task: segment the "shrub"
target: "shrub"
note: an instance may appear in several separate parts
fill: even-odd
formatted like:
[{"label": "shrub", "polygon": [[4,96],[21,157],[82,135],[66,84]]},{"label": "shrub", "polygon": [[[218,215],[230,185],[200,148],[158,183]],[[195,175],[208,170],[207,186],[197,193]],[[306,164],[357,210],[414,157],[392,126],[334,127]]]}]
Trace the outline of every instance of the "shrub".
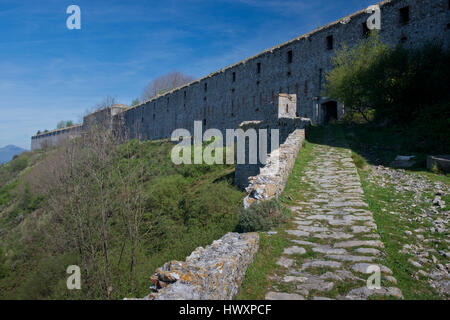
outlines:
[{"label": "shrub", "polygon": [[28,165],[28,157],[24,155],[22,155],[10,162],[11,170],[13,173],[17,173],[25,169]]},{"label": "shrub", "polygon": [[238,227],[238,232],[244,232],[267,231],[280,225],[287,222],[291,216],[290,210],[285,207],[277,200],[267,200],[269,201],[256,202],[246,209],[240,209],[240,217]]},{"label": "shrub", "polygon": [[352,158],[357,168],[362,169],[364,169],[366,167],[367,163],[365,159],[363,157],[356,153],[352,153]]},{"label": "shrub", "polygon": [[5,254],[2,248],[0,246],[0,279],[1,279],[7,276],[8,270],[7,266],[6,265],[6,259]]},{"label": "shrub", "polygon": [[407,49],[401,46],[390,48],[382,43],[376,34],[352,48],[344,47],[336,52],[336,57],[332,60],[333,68],[327,75],[327,82],[325,86],[325,95],[343,102],[348,112],[353,113],[359,113],[366,120],[370,120],[367,113],[368,110],[375,110],[375,118],[382,120],[388,119],[395,123],[408,124],[436,110],[432,106],[442,104],[448,106],[450,87],[450,66],[448,62],[450,58],[450,51],[446,49],[439,43],[429,43],[419,48]]}]

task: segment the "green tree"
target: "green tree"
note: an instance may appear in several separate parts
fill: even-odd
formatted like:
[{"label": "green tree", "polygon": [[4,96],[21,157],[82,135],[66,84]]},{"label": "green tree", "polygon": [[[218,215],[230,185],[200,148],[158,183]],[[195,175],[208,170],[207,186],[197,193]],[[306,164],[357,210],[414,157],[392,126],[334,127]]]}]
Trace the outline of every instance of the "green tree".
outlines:
[{"label": "green tree", "polygon": [[332,62],[334,68],[326,75],[325,95],[343,102],[346,107],[346,111],[352,113],[359,112],[367,120],[367,111],[373,109],[377,118],[394,122],[407,124],[421,117],[425,117],[440,104],[448,104],[450,97],[450,51],[444,50],[441,44],[435,43],[430,43],[418,48],[406,48],[400,45],[392,49],[380,42],[377,34],[372,34],[369,38],[352,48],[344,47],[338,51]]},{"label": "green tree", "polygon": [[371,102],[367,93],[368,89],[373,85],[374,78],[372,73],[372,67],[379,58],[388,52],[388,47],[380,42],[377,33],[373,34],[356,46],[352,48],[345,46],[338,50],[335,57],[332,60],[333,69],[326,75],[325,95],[343,102],[348,112],[358,112],[367,120],[367,112],[371,106]]},{"label": "green tree", "polygon": [[57,129],[61,129],[66,128],[72,126],[73,126],[73,121],[69,120],[66,121],[62,120],[63,121],[59,121],[57,125]]}]

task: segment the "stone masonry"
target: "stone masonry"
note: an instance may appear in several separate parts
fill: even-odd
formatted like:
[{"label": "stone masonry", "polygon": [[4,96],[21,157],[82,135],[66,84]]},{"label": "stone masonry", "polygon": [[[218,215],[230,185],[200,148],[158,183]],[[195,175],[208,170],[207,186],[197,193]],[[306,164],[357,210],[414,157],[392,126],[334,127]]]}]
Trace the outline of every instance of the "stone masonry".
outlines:
[{"label": "stone masonry", "polygon": [[[299,300],[312,299],[316,300],[337,299],[347,300],[386,297],[401,299],[403,295],[396,285],[397,281],[392,275],[392,271],[385,266],[384,253],[384,246],[376,232],[377,226],[364,198],[360,179],[349,149],[333,147],[331,143],[314,145],[312,160],[308,162],[301,180],[303,199],[290,208],[295,213],[294,226],[285,231],[291,244],[278,261],[279,269],[272,278],[272,288],[266,295],[266,299],[282,300],[286,299]],[[379,267],[381,275],[381,288],[367,288],[367,280],[373,273],[371,266]]]},{"label": "stone masonry", "polygon": [[[296,113],[299,117],[310,118],[313,123],[323,123],[327,118],[327,103],[332,102],[329,98],[322,96],[326,73],[331,67],[331,59],[340,45],[354,46],[366,37],[367,26],[365,24],[372,14],[362,10],[316,30],[230,66],[129,109],[124,114],[124,122],[131,138],[148,139],[168,138],[175,128],[184,128],[192,132],[194,121],[203,121],[205,130],[212,128],[221,130],[237,128],[242,122],[256,120],[266,121],[278,117],[277,94],[296,94]],[[442,41],[448,48],[450,13],[448,0],[389,0],[378,3],[381,13],[381,21],[380,40],[391,46],[402,44],[408,47],[420,45],[430,41]],[[337,118],[343,114],[343,105],[336,102]],[[408,19],[404,19],[405,7],[408,13]]]},{"label": "stone masonry", "polygon": [[260,171],[258,175],[249,178],[250,183],[246,190],[248,195],[244,200],[244,207],[249,207],[254,201],[263,201],[278,197],[283,191],[290,174],[292,170],[305,138],[305,129],[297,129],[291,133],[284,143],[276,150],[269,155],[267,159],[266,164]]},{"label": "stone masonry", "polygon": [[[147,139],[169,138],[175,129],[182,128],[193,131],[194,121],[202,121],[204,130],[211,128],[222,130],[237,128],[242,122],[251,120],[270,121],[278,117],[280,110],[277,97],[282,94],[289,100],[290,95],[296,94],[296,117],[311,118],[313,123],[322,123],[330,119],[329,108],[335,109],[332,114],[341,117],[345,106],[322,95],[326,72],[331,68],[331,59],[340,45],[354,46],[367,36],[367,22],[373,12],[362,10],[280,45],[264,51],[254,56],[140,104],[113,115],[112,122],[121,125],[120,131],[125,132],[128,138]],[[409,48],[433,41],[441,42],[447,48],[450,43],[450,6],[447,0],[386,0],[378,4],[381,14],[380,40],[391,46],[402,44]],[[55,131],[48,134],[32,136],[32,149],[41,148],[41,141],[48,143],[58,142],[62,141],[51,136],[70,137]],[[290,103],[287,112],[291,114]]]},{"label": "stone masonry", "polygon": [[153,284],[151,287],[151,293],[143,299],[148,300],[231,300],[236,296],[238,289],[244,278],[246,270],[251,263],[258,249],[259,241],[259,237],[257,233],[238,234],[236,233],[228,233],[220,239],[215,241],[209,246],[205,248],[199,247],[188,256],[185,262],[174,261],[167,263],[162,267],[157,270],[155,275],[150,278]]}]

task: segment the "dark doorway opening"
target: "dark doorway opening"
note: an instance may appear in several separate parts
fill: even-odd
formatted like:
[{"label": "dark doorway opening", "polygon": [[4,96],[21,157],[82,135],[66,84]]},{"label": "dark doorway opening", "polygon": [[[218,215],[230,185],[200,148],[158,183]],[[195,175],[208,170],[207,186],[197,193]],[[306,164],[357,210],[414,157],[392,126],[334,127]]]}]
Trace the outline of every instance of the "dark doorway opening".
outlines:
[{"label": "dark doorway opening", "polygon": [[324,124],[328,124],[329,122],[333,120],[337,120],[338,116],[337,103],[336,101],[330,101],[322,104],[322,109],[324,113]]}]

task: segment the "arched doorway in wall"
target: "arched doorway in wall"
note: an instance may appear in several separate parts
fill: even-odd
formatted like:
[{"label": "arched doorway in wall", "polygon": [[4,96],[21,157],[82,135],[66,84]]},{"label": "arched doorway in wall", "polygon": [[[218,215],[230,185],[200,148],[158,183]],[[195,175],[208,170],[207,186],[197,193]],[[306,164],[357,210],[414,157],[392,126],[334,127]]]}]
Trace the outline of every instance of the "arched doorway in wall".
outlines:
[{"label": "arched doorway in wall", "polygon": [[333,120],[337,120],[338,118],[338,103],[335,101],[328,101],[326,102],[321,104],[323,119],[323,123],[326,124]]}]

